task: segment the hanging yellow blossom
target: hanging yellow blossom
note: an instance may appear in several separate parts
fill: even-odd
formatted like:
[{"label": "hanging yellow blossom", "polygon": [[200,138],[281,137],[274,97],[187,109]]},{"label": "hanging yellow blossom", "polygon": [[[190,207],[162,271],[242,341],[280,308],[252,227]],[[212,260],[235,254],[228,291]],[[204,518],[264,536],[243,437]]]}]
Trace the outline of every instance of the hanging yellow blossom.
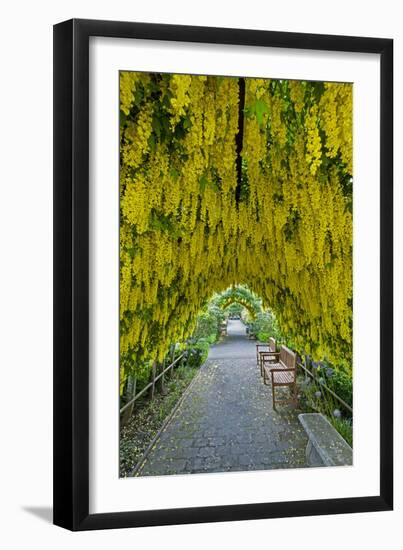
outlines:
[{"label": "hanging yellow blossom", "polygon": [[[314,358],[350,362],[352,341],[352,188],[352,85],[245,78],[245,96],[241,183],[237,169],[237,139],[239,128],[239,79],[227,77],[149,74],[122,72],[120,76],[121,140],[120,169],[120,269],[121,365],[123,379],[148,361],[162,360],[171,344],[188,337],[192,332],[198,312],[213,294],[236,284],[246,283],[275,313],[281,328],[301,352],[310,353]],[[240,184],[241,192],[236,200],[236,191]]]}]

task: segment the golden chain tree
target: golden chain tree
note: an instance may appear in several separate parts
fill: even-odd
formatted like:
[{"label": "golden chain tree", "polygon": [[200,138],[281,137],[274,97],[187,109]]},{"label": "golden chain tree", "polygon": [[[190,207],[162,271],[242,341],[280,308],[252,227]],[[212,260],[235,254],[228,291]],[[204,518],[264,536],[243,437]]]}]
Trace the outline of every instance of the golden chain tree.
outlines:
[{"label": "golden chain tree", "polygon": [[237,176],[237,144],[239,109],[239,78],[122,72],[120,77],[121,141],[120,190],[121,198],[120,267],[121,381],[146,360],[162,360],[172,342],[180,341],[192,332],[198,311],[214,293],[236,284],[247,284],[275,313],[282,331],[289,336],[298,348],[318,359],[351,362],[352,344],[352,85],[346,84],[245,78],[245,95],[241,182]]}]

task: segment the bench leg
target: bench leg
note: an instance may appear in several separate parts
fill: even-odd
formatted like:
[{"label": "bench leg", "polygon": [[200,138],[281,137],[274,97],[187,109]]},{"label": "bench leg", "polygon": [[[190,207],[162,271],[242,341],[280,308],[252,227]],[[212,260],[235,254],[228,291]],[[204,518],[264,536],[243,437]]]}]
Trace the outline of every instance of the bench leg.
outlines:
[{"label": "bench leg", "polygon": [[311,459],[312,447],[313,447],[311,442],[309,439],[306,447],[306,451],[305,456],[306,454],[306,460],[309,465],[311,463]]},{"label": "bench leg", "polygon": [[260,357],[260,366],[261,376],[264,376],[264,372],[263,368],[264,366],[264,362],[263,357]]},{"label": "bench leg", "polygon": [[276,410],[275,392],[275,388],[273,372],[271,372],[271,380],[272,396],[272,400],[273,410]]},{"label": "bench leg", "polygon": [[[277,400],[277,404],[291,404],[295,409],[298,405],[297,390],[297,388],[296,384],[292,386],[288,385],[283,385],[288,387],[290,391],[290,399],[283,399]],[[272,376],[271,384],[272,390],[272,395],[273,409],[277,411],[276,406],[275,387],[279,386],[283,386],[280,384],[274,384],[273,375],[271,372]],[[267,378],[263,379],[267,381]]]},{"label": "bench leg", "polygon": [[308,465],[308,466],[315,467],[320,466],[324,466],[324,462],[323,461],[312,442],[309,440],[306,447],[306,461]]}]

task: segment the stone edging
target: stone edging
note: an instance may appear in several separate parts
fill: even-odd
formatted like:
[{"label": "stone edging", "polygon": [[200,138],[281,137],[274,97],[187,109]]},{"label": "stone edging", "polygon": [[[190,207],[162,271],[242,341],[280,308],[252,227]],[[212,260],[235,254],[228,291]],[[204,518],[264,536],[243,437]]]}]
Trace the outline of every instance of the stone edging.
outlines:
[{"label": "stone edging", "polygon": [[187,387],[182,395],[164,422],[162,426],[152,440],[144,452],[141,458],[133,469],[127,477],[135,477],[138,472],[142,469],[147,458],[151,451],[154,447],[161,435],[165,430],[175,414],[180,407],[192,388],[196,381],[199,377],[202,370],[205,366],[207,362],[207,360],[201,367],[190,383]]}]

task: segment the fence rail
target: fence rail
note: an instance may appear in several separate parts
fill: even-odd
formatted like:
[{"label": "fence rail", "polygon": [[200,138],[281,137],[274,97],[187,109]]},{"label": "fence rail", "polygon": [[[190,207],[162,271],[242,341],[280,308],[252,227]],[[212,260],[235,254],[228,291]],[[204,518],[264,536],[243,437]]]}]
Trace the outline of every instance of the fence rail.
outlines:
[{"label": "fence rail", "polygon": [[[132,397],[120,410],[120,415],[145,393],[149,390],[155,387],[156,382],[166,374],[170,370],[184,357],[184,353],[183,353],[178,357],[160,373],[156,376],[153,377],[152,381],[147,384],[143,389]],[[351,413],[353,413],[353,408],[341,398],[330,388],[326,384],[322,383],[319,385],[330,394],[346,409]],[[298,362],[297,365],[300,368],[314,380],[316,379],[315,375],[301,363]],[[154,373],[156,371],[153,369]]]},{"label": "fence rail", "polygon": [[[152,381],[146,385],[143,389],[127,402],[120,410],[120,415],[127,409],[148,390],[154,388],[156,383],[160,378],[164,376],[166,372],[173,368],[184,355],[184,352],[178,357],[160,373],[158,375],[153,377]],[[155,369],[153,366],[153,373],[155,373]]]},{"label": "fence rail", "polygon": [[[349,412],[353,413],[353,408],[341,398],[331,389],[325,384],[320,382],[320,386],[323,388],[342,404],[344,408],[346,408]],[[298,362],[297,365],[299,367],[310,376],[315,380],[316,378],[312,372],[303,365],[302,364]]]}]

